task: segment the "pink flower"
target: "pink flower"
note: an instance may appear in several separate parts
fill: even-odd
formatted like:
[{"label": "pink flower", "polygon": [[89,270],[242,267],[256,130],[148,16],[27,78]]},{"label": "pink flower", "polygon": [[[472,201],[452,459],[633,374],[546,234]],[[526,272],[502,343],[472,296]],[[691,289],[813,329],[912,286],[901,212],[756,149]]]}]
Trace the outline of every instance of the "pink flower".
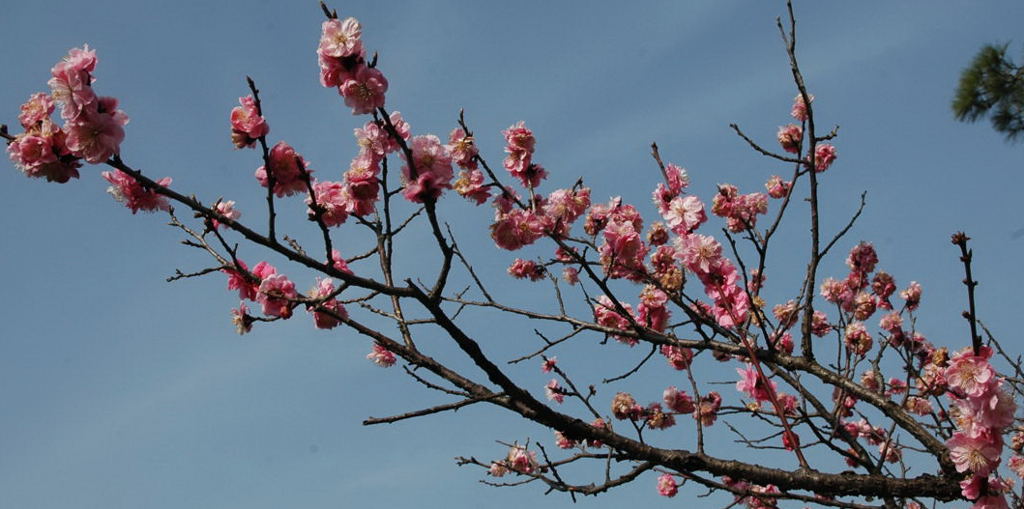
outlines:
[{"label": "pink flower", "polygon": [[537,471],[539,467],[536,457],[536,452],[532,451],[528,451],[522,446],[515,445],[510,448],[506,461],[510,469],[522,474],[531,474]]},{"label": "pink flower", "polygon": [[332,264],[333,268],[343,273],[349,274],[353,274],[352,270],[348,266],[346,260],[342,257],[340,252],[336,249],[332,251]]},{"label": "pink flower", "polygon": [[[255,300],[258,292],[259,282],[259,276],[253,275],[258,280],[254,282],[250,281],[248,269],[247,265],[241,260],[237,260],[238,267],[221,269],[221,271],[228,275],[228,281],[227,288],[230,290],[238,290],[240,299],[247,300]],[[269,267],[264,261],[256,267]],[[270,266],[272,273],[277,270]]]},{"label": "pink flower", "polygon": [[950,458],[954,463],[958,472],[969,472],[981,476],[986,476],[999,464],[1002,445],[1001,437],[985,430],[975,435],[957,431],[946,444],[950,452]]},{"label": "pink flower", "polygon": [[292,303],[298,296],[293,283],[287,277],[282,274],[273,274],[261,279],[262,280],[258,290],[256,301],[262,305],[262,313],[269,316],[276,316],[287,319],[291,317],[292,313]]},{"label": "pink flower", "polygon": [[[307,305],[307,312],[313,313],[315,327],[319,329],[331,329],[340,324],[342,319],[348,318],[348,314],[341,302],[333,298],[322,302],[318,306],[328,311],[315,311],[317,306],[313,305]],[[328,278],[324,279],[318,279],[317,284],[308,294],[309,299],[326,299],[335,291],[332,280]]]},{"label": "pink flower", "polygon": [[[277,197],[291,196],[296,193],[306,192],[306,186],[304,173],[312,173],[304,159],[289,145],[285,141],[280,141],[270,150],[269,159],[271,174],[275,180],[273,191]],[[270,178],[265,166],[260,166],[254,174],[262,187],[268,187]]]},{"label": "pink flower", "polygon": [[[135,214],[140,210],[148,212],[159,210],[170,211],[170,205],[165,197],[145,188],[131,176],[119,170],[112,172],[102,172],[101,176],[112,185],[106,190],[116,200],[124,204]],[[155,183],[162,187],[167,187],[172,182],[172,178],[166,177]]]},{"label": "pink flower", "polygon": [[80,176],[77,170],[81,165],[78,158],[70,155],[65,143],[65,134],[48,119],[44,120],[24,133],[17,135],[14,141],[8,144],[7,149],[10,158],[17,168],[30,178],[44,178],[48,181],[62,183]]},{"label": "pink flower", "polygon": [[345,172],[345,183],[339,195],[335,197],[336,203],[343,205],[346,213],[358,216],[365,216],[370,214],[374,211],[376,202],[379,198],[380,188],[380,182],[378,176],[380,169],[378,159],[371,156],[368,151],[364,151],[351,162],[349,170]]},{"label": "pink flower", "polygon": [[248,315],[248,309],[244,302],[241,302],[238,309],[232,309],[232,322],[235,326],[236,332],[240,335],[250,332],[253,321],[252,317]]},{"label": "pink flower", "polygon": [[532,281],[537,281],[544,278],[546,271],[545,267],[534,262],[517,258],[507,269],[508,274],[517,279],[523,279],[528,278]]},{"label": "pink flower", "polygon": [[679,237],[676,242],[677,252],[677,258],[690,270],[698,275],[708,273],[721,257],[721,246],[713,237],[699,234],[693,234]]},{"label": "pink flower", "polygon": [[815,151],[815,171],[819,173],[827,170],[838,156],[834,146],[826,143],[816,145]]},{"label": "pink flower", "polygon": [[909,412],[918,415],[927,415],[933,412],[933,408],[931,403],[929,400],[915,396],[911,396],[906,400],[905,406]]},{"label": "pink flower", "polygon": [[[241,216],[241,212],[234,208],[235,202],[231,200],[227,201],[219,201],[214,205],[213,210],[227,219],[236,220]],[[210,219],[214,228],[218,228],[223,224],[215,219]]]},{"label": "pink flower", "polygon": [[869,242],[859,242],[850,252],[846,261],[847,266],[853,271],[865,273],[869,273],[874,271],[875,266],[878,262],[878,258],[874,248]]},{"label": "pink flower", "polygon": [[1015,455],[1010,458],[1008,463],[1008,467],[1020,478],[1024,479],[1024,456],[1019,455]]},{"label": "pink flower", "polygon": [[504,161],[505,168],[527,188],[534,188],[539,186],[540,181],[547,176],[547,172],[540,166],[533,163],[532,158],[535,146],[535,138],[531,130],[525,127],[524,122],[521,121],[502,132],[506,140],[505,150],[507,155]]},{"label": "pink flower", "polygon": [[[598,298],[594,308],[595,321],[602,326],[625,331],[630,329],[630,323],[628,319],[617,312],[613,300],[603,295]],[[619,341],[633,346],[637,343],[637,339],[625,336],[613,335],[613,337]],[[629,304],[621,303],[626,312],[632,314],[632,308]]]},{"label": "pink flower", "polygon": [[556,379],[551,379],[545,387],[545,393],[548,400],[552,400],[559,404],[563,403],[565,394],[564,390]]},{"label": "pink flower", "polygon": [[912,281],[909,285],[908,288],[900,292],[900,297],[906,301],[906,308],[911,311],[917,310],[920,302],[922,291],[921,286],[916,281]]},{"label": "pink flower", "polygon": [[542,372],[547,373],[551,372],[555,367],[557,363],[557,357],[545,357],[541,367]]},{"label": "pink flower", "polygon": [[67,56],[53,67],[51,71],[52,78],[48,82],[51,88],[53,99],[62,106],[62,119],[70,121],[76,119],[86,107],[95,103],[97,97],[90,86],[94,80],[91,74],[97,62],[95,51],[89,49],[87,44],[82,49],[72,48]]},{"label": "pink flower", "polygon": [[414,136],[410,145],[413,159],[412,166],[407,161],[402,170],[403,180],[405,184],[403,194],[410,202],[421,203],[439,198],[444,189],[451,189],[451,181],[453,174],[450,155],[437,137],[433,135]]},{"label": "pink flower", "polygon": [[577,446],[578,442],[567,437],[563,433],[558,431],[554,431],[554,435],[556,444],[558,448],[565,449],[571,449]]},{"label": "pink flower", "polygon": [[784,304],[781,304],[774,306],[772,311],[779,323],[779,327],[783,329],[789,329],[796,323],[799,309],[795,301],[791,299]]},{"label": "pink flower", "polygon": [[736,389],[749,395],[759,402],[767,401],[772,398],[770,395],[776,390],[777,384],[773,381],[769,381],[770,385],[766,384],[764,379],[759,376],[756,370],[753,366],[748,364],[746,368],[735,368],[740,377],[736,384]]},{"label": "pink flower", "polygon": [[832,328],[825,313],[817,309],[812,316],[812,324],[811,326],[813,334],[819,337],[823,337],[831,332]]},{"label": "pink flower", "polygon": [[345,99],[345,104],[353,109],[353,115],[372,113],[376,108],[384,107],[385,102],[385,94],[388,88],[388,81],[379,70],[363,65],[348,79],[339,87],[339,92]]},{"label": "pink flower", "polygon": [[29,129],[48,119],[55,108],[54,102],[50,95],[43,93],[35,93],[20,107],[19,121],[25,129]]},{"label": "pink flower", "polygon": [[862,322],[852,322],[846,327],[845,339],[845,343],[850,352],[863,356],[872,348],[873,341]]},{"label": "pink flower", "polygon": [[484,182],[485,178],[483,172],[477,169],[471,170],[462,170],[458,178],[453,185],[454,190],[461,196],[479,205],[487,201],[490,197],[490,189]]},{"label": "pink flower", "polygon": [[465,170],[477,170],[477,165],[475,158],[478,154],[478,150],[473,137],[468,135],[462,128],[455,128],[450,134],[447,149],[452,156],[453,162]]},{"label": "pink flower", "polygon": [[727,226],[731,232],[740,232],[756,226],[757,216],[767,213],[767,196],[761,193],[753,193],[740,195],[736,187],[729,184],[721,184],[719,188],[719,192],[714,196],[712,204],[712,213],[721,217],[727,218]]},{"label": "pink flower", "polygon": [[661,345],[660,350],[661,354],[666,357],[668,362],[674,369],[679,370],[688,369],[694,356],[693,351],[688,348],[670,345]]},{"label": "pink flower", "polygon": [[660,495],[667,497],[674,497],[678,492],[678,486],[673,476],[666,473],[658,477],[658,491]]},{"label": "pink flower", "polygon": [[[348,197],[343,184],[339,182],[323,181],[313,185],[317,205],[323,212],[321,218],[325,225],[329,227],[339,226],[347,220],[348,213],[346,208],[348,204]],[[304,202],[309,206],[308,213],[311,220],[315,218],[315,213],[312,209],[312,201],[308,196]]]},{"label": "pink flower", "polygon": [[717,414],[721,406],[722,399],[719,393],[712,391],[700,398],[697,408],[694,410],[693,417],[701,422],[705,426],[710,426],[714,424],[717,418]]},{"label": "pink flower", "polygon": [[707,220],[703,203],[696,197],[691,195],[684,197],[675,197],[668,205],[667,211],[662,214],[672,231],[680,235],[686,235],[694,231],[703,223]]},{"label": "pink flower", "polygon": [[950,387],[959,390],[966,398],[979,398],[987,392],[996,375],[995,371],[986,358],[969,354],[960,354],[953,357],[952,361],[945,373],[945,377]]},{"label": "pink flower", "polygon": [[512,251],[531,244],[544,235],[544,224],[540,217],[533,213],[519,209],[514,209],[505,214],[501,215],[491,227],[491,237],[499,247]]},{"label": "pink flower", "polygon": [[611,410],[614,417],[621,420],[628,419],[635,419],[639,412],[640,408],[633,397],[628,393],[620,392],[615,395],[612,401]]},{"label": "pink flower", "polygon": [[[790,113],[793,118],[801,122],[807,120],[807,105],[806,105],[802,94],[797,94],[794,98],[793,106]],[[812,103],[814,99],[813,95],[809,95],[810,100]]]},{"label": "pink flower", "polygon": [[577,268],[571,267],[567,267],[563,269],[562,277],[568,284],[572,285],[576,285],[579,281],[579,277]]},{"label": "pink flower", "polygon": [[695,408],[692,398],[684,391],[679,390],[673,386],[669,386],[663,393],[663,400],[667,407],[673,411],[683,414],[688,414],[693,412]]},{"label": "pink flower", "polygon": [[636,280],[641,279],[645,271],[644,260],[648,250],[640,235],[641,229],[635,222],[618,215],[613,215],[609,220],[603,231],[604,242],[599,246],[602,265],[606,273],[614,278],[625,277]]},{"label": "pink flower", "polygon": [[507,467],[501,462],[492,462],[488,470],[488,474],[494,477],[503,477],[508,471]]},{"label": "pink flower", "polygon": [[253,147],[258,139],[265,136],[269,133],[269,127],[256,104],[254,97],[250,95],[238,98],[241,106],[233,108],[230,115],[232,130],[231,135],[232,141],[236,148]]},{"label": "pink flower", "polygon": [[392,352],[385,347],[378,343],[374,343],[371,352],[365,357],[379,366],[387,368],[393,366],[396,362],[396,358],[393,352]]},{"label": "pink flower", "polygon": [[80,157],[90,163],[95,164],[105,162],[112,156],[119,153],[119,146],[125,135],[123,127],[128,123],[128,118],[123,111],[117,109],[117,99],[108,97],[103,97],[84,109],[74,120],[70,120],[65,126],[67,148],[75,157]]},{"label": "pink flower", "polygon": [[794,153],[798,153],[801,147],[803,132],[802,127],[794,124],[788,124],[788,125],[780,127],[777,135],[778,141],[783,149],[787,152]]},{"label": "pink flower", "polygon": [[792,187],[792,182],[788,181],[784,181],[781,177],[773,174],[765,184],[769,197],[777,199],[785,197],[789,192]]},{"label": "pink flower", "polygon": [[324,56],[338,58],[354,56],[362,56],[363,50],[360,38],[361,34],[361,26],[355,18],[350,17],[344,20],[332,19],[322,22],[322,33],[318,48],[318,53]]}]

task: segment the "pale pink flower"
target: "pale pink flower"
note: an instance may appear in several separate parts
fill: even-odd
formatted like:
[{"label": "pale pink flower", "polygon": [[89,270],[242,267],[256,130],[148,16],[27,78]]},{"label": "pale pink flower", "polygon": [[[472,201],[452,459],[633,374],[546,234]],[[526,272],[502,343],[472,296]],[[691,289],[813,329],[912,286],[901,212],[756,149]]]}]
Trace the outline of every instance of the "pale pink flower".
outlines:
[{"label": "pale pink flower", "polygon": [[695,234],[678,237],[676,241],[677,257],[689,270],[698,274],[710,272],[711,268],[721,257],[722,246],[711,236]]},{"label": "pale pink flower", "polygon": [[577,446],[578,442],[567,437],[563,433],[558,431],[554,431],[554,435],[556,446],[562,449],[571,449]]},{"label": "pale pink flower", "polygon": [[[305,180],[308,176],[303,174],[312,173],[304,159],[289,145],[285,141],[280,141],[270,150],[269,159],[271,172],[275,180],[273,192],[278,197],[290,196],[296,193],[301,193],[307,190]],[[255,176],[262,187],[267,187],[269,183],[269,177],[265,166],[261,166],[255,171]]]},{"label": "pale pink flower", "polygon": [[485,179],[483,172],[477,169],[471,170],[462,170],[453,185],[453,189],[461,196],[479,205],[487,201],[490,196],[490,188],[484,183]]},{"label": "pale pink flower", "polygon": [[508,471],[507,467],[505,466],[503,462],[492,462],[489,468],[488,472],[490,476],[497,477],[503,477]]},{"label": "pale pink flower", "polygon": [[691,195],[684,197],[676,197],[669,203],[667,211],[662,214],[672,231],[680,235],[685,235],[691,233],[707,220],[703,204],[699,198]]},{"label": "pale pink flower", "polygon": [[642,409],[636,402],[634,398],[629,393],[619,392],[614,397],[611,404],[611,410],[614,417],[621,420],[628,419],[636,419]]},{"label": "pale pink flower", "polygon": [[980,397],[989,390],[990,383],[994,381],[996,373],[986,358],[967,354],[960,354],[953,357],[952,361],[945,373],[945,377],[950,387],[958,390],[965,396],[969,398],[976,398]]},{"label": "pale pink flower", "polygon": [[20,123],[26,129],[32,128],[44,120],[48,120],[55,108],[54,102],[51,96],[45,93],[35,93],[20,108],[21,112],[18,117]]},{"label": "pale pink flower", "polygon": [[794,300],[791,299],[784,304],[779,304],[773,307],[772,312],[779,323],[779,327],[783,329],[789,329],[797,322],[799,308]]},{"label": "pale pink flower", "polygon": [[789,192],[792,187],[792,182],[783,180],[779,175],[773,175],[766,181],[765,186],[769,196],[776,199],[785,197]]},{"label": "pale pink flower", "polygon": [[931,403],[929,400],[915,396],[911,396],[907,400],[904,406],[911,413],[918,415],[927,415],[933,412],[933,408]]},{"label": "pale pink flower", "polygon": [[[613,300],[603,295],[598,298],[594,308],[595,321],[599,324],[606,327],[617,329],[625,331],[630,329],[630,323],[628,319],[617,312]],[[631,346],[635,345],[638,341],[634,338],[616,335],[613,335],[614,338]],[[632,308],[629,304],[621,303],[626,312],[632,314]]]},{"label": "pale pink flower", "polygon": [[232,129],[231,137],[236,148],[253,147],[258,139],[265,136],[269,133],[269,127],[256,104],[254,97],[251,95],[239,98],[240,106],[233,108],[230,117]]},{"label": "pale pink flower", "polygon": [[[235,221],[241,216],[241,212],[234,208],[236,203],[232,200],[226,201],[219,201],[214,205],[213,210],[225,218]],[[218,228],[223,224],[216,219],[211,219],[211,222],[214,228]]]},{"label": "pale pink flower", "polygon": [[560,404],[564,402],[565,392],[556,379],[551,379],[545,387],[545,394],[548,400],[552,400]]},{"label": "pale pink flower", "polygon": [[903,318],[898,312],[893,312],[885,315],[880,319],[879,326],[882,329],[894,334],[898,332],[902,333]]},{"label": "pale pink flower", "polygon": [[985,430],[974,435],[957,431],[946,444],[950,452],[950,458],[954,463],[958,472],[969,472],[981,476],[986,476],[999,464],[1002,445],[1000,436]]},{"label": "pale pink flower", "polygon": [[661,496],[670,497],[674,497],[678,492],[678,486],[673,476],[666,473],[659,476],[657,486],[658,491]]},{"label": "pale pink flower", "polygon": [[906,308],[911,311],[916,310],[920,302],[922,291],[921,286],[916,281],[912,281],[905,290],[900,292],[900,297],[906,301]]},{"label": "pale pink flower", "polygon": [[544,202],[543,213],[556,223],[557,233],[562,236],[567,233],[572,224],[585,212],[590,205],[590,189],[585,187],[578,189],[559,189],[550,193]]},{"label": "pale pink flower", "polygon": [[491,227],[491,237],[499,247],[512,251],[531,244],[544,235],[544,224],[540,217],[531,212],[518,209],[514,209],[499,217]]},{"label": "pale pink flower", "polygon": [[865,292],[860,292],[853,298],[853,310],[854,318],[858,320],[867,320],[876,311],[876,304],[873,296]]},{"label": "pale pink flower", "polygon": [[852,322],[848,324],[845,333],[845,344],[850,352],[863,356],[872,348],[873,341],[862,322]]},{"label": "pale pink flower", "polygon": [[[325,226],[330,227],[338,226],[342,224],[347,220],[348,214],[347,208],[348,204],[348,196],[345,192],[345,185],[339,182],[323,181],[318,182],[313,185],[317,205],[323,212],[321,218]],[[307,196],[305,203],[309,206],[308,213],[310,219],[315,218],[315,213],[312,209],[312,200]]]},{"label": "pale pink flower", "polygon": [[785,152],[798,153],[800,150],[802,142],[803,130],[799,125],[789,124],[788,125],[780,127],[777,135],[778,141]]},{"label": "pale pink flower", "polygon": [[353,109],[353,115],[366,114],[372,113],[375,109],[385,106],[385,94],[388,88],[388,81],[379,70],[362,65],[357,71],[339,87],[339,92],[345,99],[345,104]]},{"label": "pale pink flower", "polygon": [[[802,94],[797,94],[794,98],[793,106],[790,113],[793,118],[801,122],[807,120],[807,103],[806,105]],[[813,94],[809,96],[810,101],[813,102],[814,98]]]},{"label": "pale pink flower", "polygon": [[815,151],[815,171],[820,173],[826,171],[831,165],[837,157],[837,153],[834,146],[826,143],[816,145]]},{"label": "pale pink flower", "polygon": [[339,58],[358,56],[362,56],[363,50],[361,39],[361,24],[354,18],[350,17],[344,20],[332,19],[322,22],[322,33],[318,48],[318,53],[328,57]]},{"label": "pale pink flower", "polygon": [[[307,312],[313,313],[315,327],[319,329],[331,329],[340,324],[342,319],[348,318],[348,314],[342,303],[336,299],[333,298],[319,303],[319,307],[328,311],[316,311],[317,305],[307,305]],[[333,281],[329,278],[317,279],[317,284],[310,291],[308,295],[309,299],[326,299],[335,291]]]},{"label": "pale pink flower", "polygon": [[1024,456],[1018,455],[1013,455],[1008,462],[1008,467],[1020,478],[1024,479]]},{"label": "pale pink flower", "polygon": [[535,472],[539,469],[535,451],[528,451],[522,446],[515,445],[510,448],[506,461],[510,469],[522,474],[531,474]]},{"label": "pale pink flower", "polygon": [[[159,210],[170,211],[170,205],[165,197],[145,187],[129,175],[119,170],[112,172],[102,172],[101,176],[112,185],[106,190],[116,200],[128,207],[134,214],[141,210],[148,212]],[[171,185],[172,179],[167,177],[155,182],[162,187]]]},{"label": "pale pink flower", "polygon": [[244,302],[240,302],[239,308],[231,310],[232,318],[232,322],[236,328],[236,332],[240,335],[250,332],[253,321],[252,317],[248,313],[248,309]]}]

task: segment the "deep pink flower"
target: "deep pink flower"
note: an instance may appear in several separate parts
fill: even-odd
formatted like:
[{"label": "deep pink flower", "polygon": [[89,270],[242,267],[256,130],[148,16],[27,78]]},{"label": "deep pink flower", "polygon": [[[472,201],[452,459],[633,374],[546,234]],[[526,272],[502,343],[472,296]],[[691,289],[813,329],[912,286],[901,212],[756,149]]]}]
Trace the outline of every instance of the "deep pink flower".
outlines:
[{"label": "deep pink flower", "polygon": [[558,431],[554,431],[556,446],[562,449],[570,449],[575,448],[578,444],[578,442],[567,437],[562,433]]},{"label": "deep pink flower", "polygon": [[542,218],[531,212],[518,209],[514,209],[505,214],[501,215],[491,227],[491,237],[499,247],[512,251],[531,244],[544,235],[545,225]]},{"label": "deep pink flower", "polygon": [[557,363],[557,357],[551,356],[553,357],[545,357],[541,367],[542,372],[547,373],[552,371],[555,367]]},{"label": "deep pink flower", "polygon": [[747,394],[753,398],[758,402],[768,401],[772,392],[776,392],[777,384],[773,381],[769,381],[770,386],[766,384],[764,379],[759,376],[756,370],[753,366],[748,364],[746,368],[735,368],[740,377],[736,384],[736,389]]},{"label": "deep pink flower", "polygon": [[515,445],[510,448],[507,456],[506,461],[510,469],[522,474],[531,474],[535,472],[539,469],[535,451],[528,451],[522,446]]},{"label": "deep pink flower", "polygon": [[[237,260],[238,267],[228,268],[224,268],[220,270],[228,275],[228,281],[227,288],[230,290],[237,290],[239,293],[239,298],[245,300],[255,300],[258,292],[260,277],[254,274],[252,274],[257,280],[252,282],[247,276],[248,272],[248,266],[241,260]],[[264,262],[260,263],[265,267],[270,267]],[[277,271],[271,267],[272,270]]]},{"label": "deep pink flower", "polygon": [[674,369],[679,370],[688,369],[694,356],[693,351],[689,348],[670,345],[661,345],[660,350],[661,354],[666,357],[667,361]]},{"label": "deep pink flower", "polygon": [[261,304],[263,314],[270,316],[276,316],[287,319],[292,316],[292,303],[298,296],[294,284],[285,275],[276,273],[263,278],[259,287],[256,301]]},{"label": "deep pink flower", "polygon": [[370,353],[365,357],[379,366],[387,368],[393,366],[397,360],[394,353],[378,343],[374,343]]},{"label": "deep pink flower", "polygon": [[241,106],[234,107],[231,112],[230,117],[232,129],[231,135],[232,141],[236,148],[253,147],[258,139],[269,134],[269,127],[257,107],[253,95],[238,98]]},{"label": "deep pink flower", "polygon": [[372,113],[376,108],[384,107],[385,102],[385,94],[388,88],[388,81],[379,70],[364,65],[359,67],[357,71],[339,87],[339,92],[345,99],[345,104],[353,109],[353,115]]},{"label": "deep pink flower", "polygon": [[823,337],[831,332],[832,328],[825,313],[817,309],[812,316],[812,323],[811,328],[813,334],[819,337]]},{"label": "deep pink flower", "polygon": [[[296,193],[301,193],[307,191],[303,173],[312,173],[304,159],[289,145],[285,141],[280,141],[270,150],[269,161],[272,174],[275,180],[273,192],[278,197],[290,196]],[[265,165],[261,166],[255,171],[255,176],[262,187],[266,187],[270,184]]]},{"label": "deep pink flower", "polygon": [[678,492],[678,486],[673,476],[666,473],[659,476],[657,486],[659,494],[666,497],[674,497]]},{"label": "deep pink flower", "polygon": [[[145,188],[131,176],[119,170],[112,172],[102,172],[101,176],[112,185],[106,190],[116,200],[124,204],[135,214],[140,210],[148,212],[159,210],[170,211],[170,205],[165,197]],[[163,188],[171,184],[172,178],[166,177],[155,183]]]},{"label": "deep pink flower", "polygon": [[348,266],[346,260],[342,257],[340,252],[336,249],[332,251],[332,259],[333,261],[332,266],[337,270],[344,273],[349,274],[353,274],[352,270]]},{"label": "deep pink flower", "polygon": [[[598,297],[597,302],[594,306],[595,321],[599,324],[603,326],[620,330],[625,331],[630,329],[630,322],[626,317],[618,313],[612,300],[605,295]],[[614,338],[631,346],[636,345],[637,339],[625,336],[613,335]],[[631,305],[624,303],[620,303],[628,314],[632,314],[632,309]]]},{"label": "deep pink flower", "polygon": [[537,281],[544,278],[546,271],[545,267],[532,261],[516,258],[512,264],[507,269],[508,274],[517,279],[524,279],[528,278],[532,281]]}]

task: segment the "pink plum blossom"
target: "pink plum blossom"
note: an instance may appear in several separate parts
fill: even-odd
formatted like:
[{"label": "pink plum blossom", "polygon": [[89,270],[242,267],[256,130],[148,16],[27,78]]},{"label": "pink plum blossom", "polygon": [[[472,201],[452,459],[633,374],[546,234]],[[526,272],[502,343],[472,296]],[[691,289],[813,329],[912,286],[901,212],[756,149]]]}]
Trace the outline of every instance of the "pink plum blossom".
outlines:
[{"label": "pink plum blossom", "polygon": [[799,125],[789,124],[788,125],[780,127],[777,135],[778,141],[785,152],[798,153],[800,150],[802,142],[803,130]]},{"label": "pink plum blossom", "polygon": [[673,476],[666,473],[659,476],[657,486],[659,494],[666,497],[674,497],[678,492],[678,486]]},{"label": "pink plum blossom", "polygon": [[34,93],[20,108],[20,113],[18,117],[20,124],[26,129],[30,129],[47,119],[48,120],[55,108],[54,102],[51,96],[45,93]]},{"label": "pink plum blossom", "polygon": [[563,403],[565,395],[564,390],[556,379],[552,379],[545,385],[545,394],[548,400],[552,400],[559,404]]},{"label": "pink plum blossom", "polygon": [[769,196],[776,199],[785,197],[789,192],[792,187],[792,182],[783,180],[779,175],[773,175],[766,181],[765,186]]},{"label": "pink plum blossom", "polygon": [[[170,205],[166,198],[152,190],[146,188],[133,177],[119,170],[112,172],[102,172],[101,176],[112,185],[106,190],[116,200],[128,207],[134,214],[140,211],[152,212],[158,210],[170,211]],[[155,182],[162,187],[171,185],[172,179],[167,177]]]},{"label": "pink plum blossom", "polygon": [[523,279],[528,278],[532,281],[537,281],[543,279],[546,273],[545,267],[534,262],[517,258],[507,269],[508,274],[517,279]]},{"label": "pink plum blossom", "polygon": [[[790,115],[797,121],[803,121],[807,120],[807,105],[804,101],[803,94],[797,94],[794,98]],[[811,103],[814,99],[814,95],[808,95]]]},{"label": "pink plum blossom", "polygon": [[361,27],[359,22],[354,18],[349,17],[344,20],[330,19],[322,23],[322,33],[318,48],[318,53],[324,56],[338,58],[357,56],[362,56],[363,50],[361,39]]},{"label": "pink plum blossom", "polygon": [[285,275],[276,273],[261,279],[256,301],[261,304],[263,314],[270,316],[276,316],[286,319],[292,316],[292,303],[298,296],[294,284]]},{"label": "pink plum blossom", "polygon": [[73,120],[69,120],[65,126],[66,140],[67,147],[71,154],[93,164],[105,162],[114,155],[119,154],[119,147],[125,136],[123,126],[128,123],[128,118],[123,111],[117,109],[117,99],[109,97],[102,97],[87,107]]},{"label": "pink plum blossom", "polygon": [[827,170],[838,156],[834,146],[826,143],[816,145],[815,150],[815,171],[819,173]]},{"label": "pink plum blossom", "polygon": [[251,331],[253,319],[248,313],[248,309],[244,301],[240,303],[239,308],[231,310],[232,318],[232,322],[234,325],[238,334],[243,335]]},{"label": "pink plum blossom", "polygon": [[[305,180],[312,171],[308,169],[308,164],[293,148],[284,141],[279,141],[269,152],[269,164],[272,176],[275,181],[273,191],[277,197],[283,197],[307,191]],[[254,174],[262,187],[268,187],[270,178],[265,166],[260,166]]]},{"label": "pink plum blossom", "polygon": [[372,113],[375,109],[383,107],[385,103],[385,94],[388,88],[388,81],[379,70],[364,65],[359,67],[357,71],[339,87],[339,92],[345,99],[345,104],[353,109],[353,115],[366,114]]},{"label": "pink plum blossom", "polygon": [[[332,329],[341,323],[341,320],[347,318],[348,314],[341,302],[336,299],[323,300],[318,306],[328,311],[317,311],[315,305],[309,305],[306,310],[313,314],[315,327],[319,329]],[[333,281],[329,278],[318,279],[317,284],[310,291],[307,296],[311,299],[326,299],[335,291]]]},{"label": "pink plum blossom", "polygon": [[[232,199],[228,201],[219,201],[214,205],[213,210],[225,218],[229,219],[234,221],[241,217],[241,212],[235,208],[235,203]],[[211,222],[214,228],[218,228],[223,224],[216,219],[211,219]]]},{"label": "pink plum blossom", "polygon": [[[348,203],[346,189],[343,183],[339,182],[323,181],[313,185],[316,200],[316,204],[323,212],[321,218],[325,226],[332,227],[341,225],[347,220],[348,214],[347,208]],[[312,209],[312,200],[308,196],[304,202],[311,208],[307,211],[311,219],[315,218],[315,213]]]},{"label": "pink plum blossom", "polygon": [[257,140],[269,134],[269,128],[257,105],[253,95],[238,98],[241,105],[232,109],[230,117],[232,129],[231,135],[233,143],[236,148],[254,147]]},{"label": "pink plum blossom", "polygon": [[385,368],[393,366],[396,362],[396,358],[395,354],[379,343],[374,343],[370,353],[365,357],[377,365]]},{"label": "pink plum blossom", "polygon": [[402,168],[403,181],[405,185],[403,195],[410,201],[417,203],[422,203],[439,198],[444,189],[451,189],[451,180],[453,176],[453,172],[451,164],[452,160],[445,147],[435,135],[421,135],[413,138],[410,145],[413,159],[412,166],[407,162]]}]

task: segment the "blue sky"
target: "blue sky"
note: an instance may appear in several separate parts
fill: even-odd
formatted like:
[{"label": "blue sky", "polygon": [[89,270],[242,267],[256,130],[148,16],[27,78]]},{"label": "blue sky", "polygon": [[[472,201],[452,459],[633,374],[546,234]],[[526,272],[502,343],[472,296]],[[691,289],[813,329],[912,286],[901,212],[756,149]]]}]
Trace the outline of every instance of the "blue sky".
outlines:
[{"label": "blue sky", "polygon": [[[208,260],[178,244],[179,236],[160,215],[132,215],[109,198],[97,167],[84,167],[82,179],[62,186],[27,180],[4,162],[0,259],[8,270],[0,338],[0,507],[223,508],[422,506],[556,507],[568,502],[535,486],[499,491],[478,484],[479,472],[454,466],[452,456],[500,457],[502,450],[493,440],[551,440],[547,431],[486,407],[382,427],[361,427],[360,420],[444,402],[394,370],[381,370],[363,359],[370,345],[352,333],[316,331],[304,317],[237,337],[227,314],[236,303],[219,276],[170,284],[162,280],[176,269],[200,269]],[[620,3],[350,2],[333,6],[362,20],[366,47],[380,53],[380,68],[389,79],[388,108],[402,111],[416,133],[448,134],[461,107],[493,165],[502,158],[500,130],[523,119],[538,135],[537,159],[552,173],[547,190],[570,185],[583,175],[598,202],[614,195],[646,207],[658,174],[648,154],[650,141],[658,141],[664,157],[689,169],[695,194],[708,198],[719,182],[757,191],[769,175],[787,170],[749,151],[727,126],[735,121],[756,139],[770,145],[795,93],[774,20],[785,12],[782,2],[654,2],[626,11]],[[839,251],[862,239],[875,242],[883,266],[902,284],[915,279],[924,286],[924,306],[917,326],[936,344],[964,345],[962,273],[948,235],[962,229],[974,238],[980,315],[1016,354],[1022,353],[1014,335],[1024,242],[1018,207],[1023,146],[1008,145],[985,124],[954,123],[948,105],[959,71],[983,43],[1011,41],[1018,55],[1024,6],[1018,2],[798,3],[800,59],[820,125],[840,125],[839,159],[823,180],[824,226],[833,232],[845,222],[865,189],[869,206]],[[72,47],[87,43],[98,51],[97,90],[118,97],[131,119],[121,154],[128,163],[212,203],[219,196],[238,201],[244,219],[261,224],[261,192],[251,176],[259,162],[254,152],[231,149],[227,118],[251,75],[262,90],[272,138],[288,140],[324,178],[337,178],[356,151],[350,132],[364,121],[352,116],[335,93],[318,85],[315,52],[322,15],[314,2],[97,2],[14,2],[1,19],[0,123],[16,124],[17,107],[33,92],[44,90],[50,67]],[[551,292],[501,275],[512,258],[485,238],[490,211],[448,198],[443,211],[477,266],[510,301],[544,307]],[[768,285],[778,298],[794,293],[804,262],[804,227],[801,218],[781,234]],[[643,353],[610,345],[555,353],[583,379],[614,375],[629,368]],[[487,316],[473,314],[466,321],[494,356],[504,360],[537,346],[529,324],[507,323],[498,334]],[[580,505],[607,508],[636,500],[660,504],[652,476]],[[282,204],[283,226],[301,240],[315,238],[296,198]],[[417,249],[425,237],[411,234],[400,266],[414,275],[430,266]],[[357,229],[346,224],[335,240],[347,256],[362,247]],[[547,379],[532,365],[511,371],[538,394]],[[648,373],[651,387],[664,387],[671,375],[660,367]],[[825,261],[822,275],[843,275],[841,255]],[[687,428],[676,427],[681,447],[693,440]],[[312,275],[294,274],[300,288],[312,285]],[[452,347],[425,334],[440,354]],[[266,255],[243,250],[243,259],[257,261]],[[720,455],[737,453],[723,440]]]}]

